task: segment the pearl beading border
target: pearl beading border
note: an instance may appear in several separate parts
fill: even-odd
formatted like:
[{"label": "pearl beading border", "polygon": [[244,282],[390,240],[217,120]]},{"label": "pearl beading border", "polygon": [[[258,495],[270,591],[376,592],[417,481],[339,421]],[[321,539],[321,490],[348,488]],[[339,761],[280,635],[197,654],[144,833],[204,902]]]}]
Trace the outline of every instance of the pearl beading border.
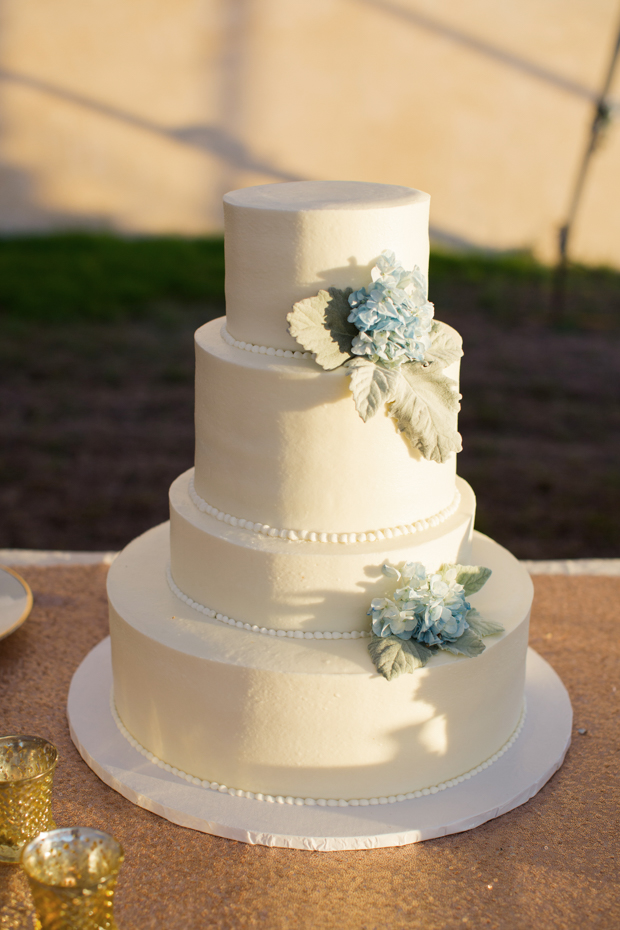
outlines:
[{"label": "pearl beading border", "polygon": [[221,331],[221,335],[225,342],[229,345],[252,353],[278,357],[311,359],[314,358],[314,354],[308,351],[286,350],[248,343],[233,338],[228,332],[225,325],[222,325]]},{"label": "pearl beading border", "polygon": [[189,495],[194,505],[202,512],[209,514],[219,521],[237,527],[265,536],[290,540],[325,543],[348,544],[371,542],[414,534],[439,525],[451,517],[458,509],[461,499],[459,491],[455,490],[455,495],[450,505],[433,516],[415,522],[362,533],[334,533],[276,528],[266,524],[256,523],[224,513],[206,501],[195,491],[193,474],[189,481],[188,488]]},{"label": "pearl beading border", "polygon": [[306,639],[345,640],[364,638],[371,636],[368,631],[332,632],[306,632],[299,630],[280,630],[262,627],[231,618],[193,600],[176,585],[172,576],[170,565],[168,565],[166,571],[168,584],[171,590],[179,599],[192,608],[210,617],[230,626],[260,634],[284,638]]},{"label": "pearl beading border", "polygon": [[340,807],[360,807],[381,805],[416,799],[425,796],[431,795],[455,786],[469,779],[489,767],[511,748],[522,731],[526,717],[526,703],[524,699],[519,721],[512,735],[500,750],[480,765],[458,777],[436,785],[404,794],[376,797],[365,799],[320,799],[264,794],[229,787],[214,781],[202,780],[166,763],[147,750],[132,736],[122,722],[115,705],[113,690],[110,692],[110,707],[113,718],[120,732],[130,744],[135,749],[150,762],[196,786],[221,793],[263,802],[303,806]]}]

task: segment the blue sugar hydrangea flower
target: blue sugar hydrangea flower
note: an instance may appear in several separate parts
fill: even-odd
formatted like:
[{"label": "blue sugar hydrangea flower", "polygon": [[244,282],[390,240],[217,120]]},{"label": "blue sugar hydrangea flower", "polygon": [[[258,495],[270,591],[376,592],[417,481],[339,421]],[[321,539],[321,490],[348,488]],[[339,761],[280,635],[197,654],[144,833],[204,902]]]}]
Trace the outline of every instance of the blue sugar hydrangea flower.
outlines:
[{"label": "blue sugar hydrangea flower", "polygon": [[426,279],[417,266],[413,271],[406,271],[396,260],[393,252],[383,251],[371,273],[372,284],[353,293],[348,297],[351,310],[348,318],[361,332],[353,338],[352,352],[386,367],[395,368],[408,361],[423,361],[431,343],[430,337],[434,308],[426,296]]},{"label": "blue sugar hydrangea flower", "polygon": [[400,570],[386,562],[382,569],[385,576],[402,582],[402,586],[394,591],[392,598],[378,598],[373,600],[368,614],[372,619],[373,632],[380,637],[394,635],[403,640],[414,639],[426,645],[431,646],[453,641],[459,638],[469,626],[466,619],[470,606],[465,597],[463,586],[456,581],[457,571],[455,567],[444,566],[440,571],[428,575],[422,563],[406,563]]}]

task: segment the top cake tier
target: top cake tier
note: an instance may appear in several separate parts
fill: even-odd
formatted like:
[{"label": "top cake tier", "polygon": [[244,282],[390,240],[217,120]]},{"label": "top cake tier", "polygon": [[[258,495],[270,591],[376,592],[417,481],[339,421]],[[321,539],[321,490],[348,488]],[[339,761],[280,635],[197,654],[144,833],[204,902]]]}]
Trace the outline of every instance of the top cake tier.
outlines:
[{"label": "top cake tier", "polygon": [[427,275],[429,254],[428,227],[430,196],[408,187],[349,181],[307,181],[256,186],[231,192],[224,196],[227,330],[237,341],[297,351],[300,347],[288,333],[286,318],[294,303],[330,287],[357,289],[368,284],[371,269],[383,250],[392,250],[405,268],[418,267]]}]

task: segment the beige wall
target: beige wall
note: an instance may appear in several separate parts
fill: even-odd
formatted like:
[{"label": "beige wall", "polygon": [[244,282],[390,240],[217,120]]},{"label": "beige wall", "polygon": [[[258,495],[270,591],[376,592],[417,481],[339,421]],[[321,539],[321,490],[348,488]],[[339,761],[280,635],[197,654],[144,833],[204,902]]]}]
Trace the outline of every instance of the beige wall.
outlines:
[{"label": "beige wall", "polygon": [[[99,226],[123,231],[200,233],[221,228],[220,196],[230,188],[289,178],[347,178],[409,184],[432,194],[432,226],[439,240],[500,249],[531,247],[546,260],[554,255],[556,230],[563,219],[592,116],[592,100],[602,80],[620,19],[619,0],[166,0],[0,0],[0,231]],[[620,265],[620,125],[616,122],[592,165],[573,241],[573,254],[582,260]],[[620,66],[612,92],[620,97]]]}]

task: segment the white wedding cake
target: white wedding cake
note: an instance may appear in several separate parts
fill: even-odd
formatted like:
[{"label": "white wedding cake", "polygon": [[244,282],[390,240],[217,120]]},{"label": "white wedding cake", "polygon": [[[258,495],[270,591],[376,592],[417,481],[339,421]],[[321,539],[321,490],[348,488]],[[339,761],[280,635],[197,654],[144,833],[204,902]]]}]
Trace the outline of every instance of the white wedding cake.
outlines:
[{"label": "white wedding cake", "polygon": [[524,713],[525,664],[532,585],[526,572],[506,550],[473,530],[475,499],[471,488],[456,476],[458,389],[460,339],[453,329],[435,321],[427,296],[429,195],[406,187],[354,182],[297,182],[245,188],[225,196],[226,316],[206,324],[196,332],[196,467],[180,476],[170,488],[170,521],[133,540],[111,566],[108,583],[114,684],[113,707],[120,730],[151,760],[205,788],[268,802],[332,805],[392,803],[447,789],[493,763],[518,736]]}]

